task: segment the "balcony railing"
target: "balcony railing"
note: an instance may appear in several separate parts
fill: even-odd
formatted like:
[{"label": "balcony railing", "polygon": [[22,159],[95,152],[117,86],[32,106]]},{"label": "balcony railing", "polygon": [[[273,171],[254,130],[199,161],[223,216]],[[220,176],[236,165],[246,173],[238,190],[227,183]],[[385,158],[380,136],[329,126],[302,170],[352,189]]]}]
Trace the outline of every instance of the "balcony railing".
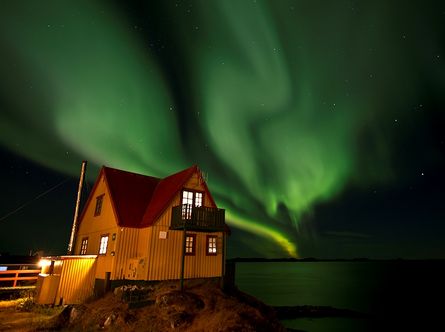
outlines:
[{"label": "balcony railing", "polygon": [[[41,269],[11,269],[7,270],[0,270],[0,288],[3,287],[33,286],[34,286],[38,279],[38,275],[41,271]],[[1,265],[5,267],[7,266]],[[8,266],[11,267],[13,266]]]},{"label": "balcony railing", "polygon": [[189,204],[183,204],[172,208],[171,229],[184,229],[190,230],[207,232],[218,231],[223,231],[225,223],[225,210],[216,208],[204,207],[195,207]]}]

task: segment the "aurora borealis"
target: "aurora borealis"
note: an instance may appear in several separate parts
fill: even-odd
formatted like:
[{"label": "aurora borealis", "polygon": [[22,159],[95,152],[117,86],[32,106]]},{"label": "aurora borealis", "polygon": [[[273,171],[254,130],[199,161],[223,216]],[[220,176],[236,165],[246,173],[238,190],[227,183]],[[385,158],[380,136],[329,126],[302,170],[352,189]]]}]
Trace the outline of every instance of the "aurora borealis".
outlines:
[{"label": "aurora borealis", "polygon": [[[115,3],[103,1],[15,1],[0,4],[0,74],[0,144],[5,160],[1,177],[7,188],[0,206],[1,217],[67,175],[77,178],[82,158],[89,161],[88,177],[93,181],[101,164],[161,177],[196,163],[208,174],[208,183],[218,205],[226,209],[228,222],[235,230],[231,240],[232,256],[257,255],[274,257],[301,255],[445,257],[445,246],[432,238],[445,235],[444,216],[440,204],[444,197],[435,185],[444,184],[445,26],[445,5],[438,1],[378,2],[335,1],[234,1],[182,1]],[[66,194],[66,214],[29,212],[0,221],[0,251],[8,251],[5,234],[25,219],[36,217],[62,239],[70,226],[74,194]],[[22,161],[32,176],[45,176],[46,185],[19,176]],[[425,242],[432,243],[430,249],[418,252]]]}]

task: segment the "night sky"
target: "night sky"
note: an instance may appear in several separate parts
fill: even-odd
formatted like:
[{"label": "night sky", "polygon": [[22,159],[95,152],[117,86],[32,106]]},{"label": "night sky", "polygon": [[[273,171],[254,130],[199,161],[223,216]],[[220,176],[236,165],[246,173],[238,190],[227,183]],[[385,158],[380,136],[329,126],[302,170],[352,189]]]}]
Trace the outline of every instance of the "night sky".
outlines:
[{"label": "night sky", "polygon": [[196,163],[207,174],[209,186],[219,206],[224,208],[232,233],[229,242],[229,256],[352,258],[445,258],[445,2],[441,1],[189,1],[1,1],[0,8],[0,181],[2,190],[0,204],[0,251],[18,254],[41,250],[48,254],[65,254],[73,216],[81,160],[88,160],[89,189],[102,165],[163,177]]}]

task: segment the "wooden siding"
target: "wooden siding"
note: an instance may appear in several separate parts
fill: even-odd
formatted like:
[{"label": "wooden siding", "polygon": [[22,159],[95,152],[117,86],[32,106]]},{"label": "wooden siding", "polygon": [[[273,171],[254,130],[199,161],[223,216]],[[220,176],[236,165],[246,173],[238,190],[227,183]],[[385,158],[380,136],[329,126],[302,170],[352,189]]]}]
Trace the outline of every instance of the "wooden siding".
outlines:
[{"label": "wooden siding", "polygon": [[63,259],[62,270],[58,289],[55,301],[55,304],[61,303],[68,304],[79,304],[83,302],[93,295],[96,265],[96,258],[92,257],[90,258],[79,257],[75,258],[69,258]]},{"label": "wooden siding", "polygon": [[[116,253],[117,249],[117,242],[119,231],[117,224],[117,220],[111,200],[109,191],[103,173],[97,185],[90,201],[82,217],[76,237],[75,248],[74,254],[80,254],[82,239],[88,237],[87,255],[97,255],[99,252],[100,240],[102,235],[108,234],[109,237],[106,254],[98,257],[96,272],[96,278],[105,279],[105,272],[112,272],[113,260],[112,252]],[[103,195],[102,209],[100,215],[94,217],[96,205],[96,197]],[[115,234],[115,240],[113,240],[113,234]]]},{"label": "wooden siding", "polygon": [[63,256],[59,257],[47,257],[46,260],[54,262],[54,267],[51,273],[51,269],[48,265],[43,269],[38,280],[36,302],[42,304],[77,304],[82,303],[91,296],[93,295],[96,265],[96,256]]},{"label": "wooden siding", "polygon": [[60,280],[60,275],[45,275],[39,274],[36,288],[36,292],[35,299],[36,303],[41,304],[47,304],[51,305],[55,304],[55,300]]},{"label": "wooden siding", "polygon": [[116,250],[113,269],[112,268],[111,280],[115,280],[124,279],[125,273],[128,268],[128,259],[139,256],[138,253],[138,240],[142,229],[130,228],[123,227],[118,231],[116,241],[117,245]]},{"label": "wooden siding", "polygon": [[[157,280],[180,279],[181,262],[183,241],[183,231],[174,231],[168,230],[168,227],[162,226],[152,226],[152,238],[150,242],[150,254],[148,258],[148,280]],[[201,233],[187,232],[187,234],[196,234],[195,256],[185,256],[185,265],[184,274],[185,278],[217,277],[222,275],[222,250],[218,250],[217,255],[209,256],[206,255],[206,235],[210,233]],[[167,231],[167,239],[158,239],[158,235],[160,231]],[[223,233],[211,233],[221,237]]]},{"label": "wooden siding", "polygon": [[[153,226],[149,228],[149,242],[145,242],[147,247],[146,250],[148,258],[148,271],[147,280],[160,280],[179,279],[180,275],[183,240],[183,232],[169,229],[171,221],[171,213],[172,207],[180,204],[181,196],[181,192],[178,192],[168,207]],[[218,248],[217,255],[209,256],[206,255],[206,235],[211,234],[222,238],[222,232],[214,233],[196,232],[187,232],[192,234],[196,234],[196,254],[193,256],[185,256],[185,267],[184,274],[185,278],[217,277],[222,275],[222,248]],[[202,184],[199,180],[197,174],[194,174],[185,185],[184,188],[196,190],[205,190]],[[204,196],[204,206],[213,206],[208,196]],[[158,234],[162,231],[167,233],[167,239],[160,239]]]}]

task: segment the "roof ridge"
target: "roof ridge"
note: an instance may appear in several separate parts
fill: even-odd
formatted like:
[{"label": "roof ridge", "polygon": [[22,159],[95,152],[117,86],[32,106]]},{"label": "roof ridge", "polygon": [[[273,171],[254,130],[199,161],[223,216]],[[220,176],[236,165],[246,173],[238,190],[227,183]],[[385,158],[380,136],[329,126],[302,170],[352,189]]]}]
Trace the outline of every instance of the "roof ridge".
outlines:
[{"label": "roof ridge", "polygon": [[143,174],[130,171],[120,169],[107,166],[103,165],[102,167],[104,170],[104,171],[108,170],[120,172],[143,177],[148,178],[150,178],[158,180],[162,180],[162,178],[157,177]]},{"label": "roof ridge", "polygon": [[[198,168],[196,164],[187,168],[161,179],[156,186],[152,196],[146,208],[141,225],[144,227],[149,226],[165,211],[165,209],[174,197],[177,192],[183,185],[192,175]],[[165,190],[164,186],[167,184],[168,180],[173,179],[181,176],[181,181],[175,184],[174,189],[170,188],[167,191],[168,197],[164,197],[164,199],[160,202],[159,202],[161,206],[154,207],[152,203],[155,203],[155,200],[159,200],[161,195],[158,191]]]},{"label": "roof ridge", "polygon": [[167,176],[158,180],[160,180],[157,184],[155,188],[154,193],[147,205],[147,210],[151,202],[155,197],[156,195],[155,196],[156,191],[163,181],[174,176],[176,176],[181,173],[187,171],[196,166],[197,165],[194,165],[190,167],[182,170],[173,174]]},{"label": "roof ridge", "polygon": [[154,189],[161,180],[160,178],[145,175],[109,167],[103,165],[105,181],[108,188],[111,203],[114,209],[117,220],[119,226],[135,227],[139,227],[146,209],[154,192]]}]

